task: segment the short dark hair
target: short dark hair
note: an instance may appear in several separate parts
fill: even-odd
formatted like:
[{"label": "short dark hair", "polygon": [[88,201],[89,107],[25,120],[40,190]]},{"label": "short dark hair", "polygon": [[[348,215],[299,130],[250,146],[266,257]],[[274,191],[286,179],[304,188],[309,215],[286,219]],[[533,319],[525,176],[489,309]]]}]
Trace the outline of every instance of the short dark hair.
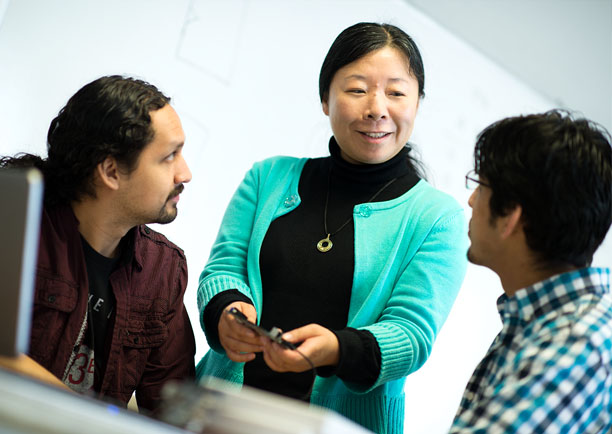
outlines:
[{"label": "short dark hair", "polygon": [[365,22],[361,22],[347,28],[340,33],[331,46],[322,65],[319,78],[319,93],[321,102],[327,101],[330,86],[334,76],[339,69],[363,57],[371,52],[388,46],[400,50],[406,57],[409,63],[410,71],[417,80],[419,88],[419,96],[424,98],[424,89],[425,77],[423,63],[420,52],[416,44],[410,36],[394,25]]},{"label": "short dark hair", "polygon": [[43,172],[45,183],[45,201],[47,205],[66,204],[79,199],[86,195],[94,197],[93,175],[95,167],[109,156],[114,158],[128,173],[135,168],[140,153],[153,138],[154,134],[149,113],[162,108],[170,102],[170,98],[166,96],[154,86],[146,82],[135,78],[114,75],[99,78],[86,85],[74,94],[51,123],[47,137],[47,158],[43,159],[35,155],[25,154],[0,159],[0,167],[14,167],[35,166]]},{"label": "short dark hair", "polygon": [[506,118],[492,124],[479,134],[474,153],[476,173],[487,182],[491,189],[490,207],[492,218],[506,215],[518,204],[522,209],[522,222],[528,246],[534,253],[539,264],[544,267],[572,266],[582,267],[590,264],[596,250],[603,241],[612,221],[612,156],[610,134],[601,126],[585,119],[574,119],[571,113],[553,109],[545,113]]}]

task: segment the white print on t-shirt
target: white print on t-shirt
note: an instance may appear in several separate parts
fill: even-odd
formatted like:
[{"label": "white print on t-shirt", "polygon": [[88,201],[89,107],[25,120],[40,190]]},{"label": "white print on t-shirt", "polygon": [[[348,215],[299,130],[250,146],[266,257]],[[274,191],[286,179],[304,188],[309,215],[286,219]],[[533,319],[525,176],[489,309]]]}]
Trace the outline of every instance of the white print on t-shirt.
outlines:
[{"label": "white print on t-shirt", "polygon": [[[97,301],[96,302],[93,306],[92,308],[95,312],[99,312],[101,308],[104,303],[104,299],[98,297]],[[93,295],[94,294],[89,294],[88,302],[91,306],[91,302]]]},{"label": "white print on t-shirt", "polygon": [[[98,297],[96,302],[95,303],[92,308],[92,310],[99,313],[105,301],[103,298]],[[91,307],[91,301],[93,297],[93,294],[89,294],[88,301],[88,302]],[[111,315],[112,315],[113,309],[111,308],[107,315],[107,319],[110,319]]]}]

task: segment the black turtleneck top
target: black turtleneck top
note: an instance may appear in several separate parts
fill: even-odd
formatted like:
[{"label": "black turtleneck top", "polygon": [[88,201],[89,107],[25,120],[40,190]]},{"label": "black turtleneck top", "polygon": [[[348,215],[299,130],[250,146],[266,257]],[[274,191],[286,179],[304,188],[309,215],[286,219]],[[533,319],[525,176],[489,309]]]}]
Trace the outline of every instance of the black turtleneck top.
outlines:
[{"label": "black turtleneck top", "polygon": [[[329,146],[331,157],[308,160],[301,173],[298,190],[302,202],[295,210],[278,218],[271,223],[261,247],[260,260],[263,294],[263,303],[260,323],[264,328],[278,327],[286,331],[312,323],[316,323],[333,331],[337,336],[340,346],[340,358],[338,366],[317,368],[317,374],[323,376],[336,375],[345,381],[371,386],[376,381],[380,370],[380,350],[374,337],[370,332],[347,327],[354,268],[354,225],[352,214],[354,206],[361,203],[387,201],[401,196],[416,184],[419,179],[409,158],[410,148],[404,147],[395,157],[381,164],[361,165],[348,163],[341,157],[338,145],[332,136]],[[244,365],[244,384],[299,399],[308,400],[313,378],[312,372],[294,373],[277,373],[268,368],[260,353],[254,360]],[[233,301],[251,301],[235,290],[219,294],[211,300],[205,309],[204,318],[207,330],[215,330],[223,308]],[[326,236],[324,219],[327,194],[327,226],[334,247],[324,254],[316,248],[317,243]],[[372,201],[371,197],[392,179],[396,180],[385,188]]]}]

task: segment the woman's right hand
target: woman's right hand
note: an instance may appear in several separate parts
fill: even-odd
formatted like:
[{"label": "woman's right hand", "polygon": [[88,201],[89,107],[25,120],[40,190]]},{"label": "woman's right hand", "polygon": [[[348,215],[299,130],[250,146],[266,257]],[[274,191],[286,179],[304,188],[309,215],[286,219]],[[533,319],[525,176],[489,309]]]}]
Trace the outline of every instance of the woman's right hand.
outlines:
[{"label": "woman's right hand", "polygon": [[[247,362],[253,360],[256,352],[260,352],[264,349],[261,341],[256,333],[247,327],[240,324],[229,313],[225,312],[221,315],[218,326],[218,332],[221,345],[223,346],[229,359],[236,362]],[[234,302],[225,307],[226,312],[233,307],[241,312],[252,322],[256,322],[257,315],[254,306],[248,303],[240,302]]]}]

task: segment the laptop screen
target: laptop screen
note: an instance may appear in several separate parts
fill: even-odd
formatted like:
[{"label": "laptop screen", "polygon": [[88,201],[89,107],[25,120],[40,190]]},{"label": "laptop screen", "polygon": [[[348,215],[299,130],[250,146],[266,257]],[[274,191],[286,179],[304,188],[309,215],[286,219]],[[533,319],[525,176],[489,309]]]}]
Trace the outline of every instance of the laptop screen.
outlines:
[{"label": "laptop screen", "polygon": [[0,169],[0,317],[0,356],[15,356],[28,350],[33,297],[43,196],[43,178],[38,169]]}]

